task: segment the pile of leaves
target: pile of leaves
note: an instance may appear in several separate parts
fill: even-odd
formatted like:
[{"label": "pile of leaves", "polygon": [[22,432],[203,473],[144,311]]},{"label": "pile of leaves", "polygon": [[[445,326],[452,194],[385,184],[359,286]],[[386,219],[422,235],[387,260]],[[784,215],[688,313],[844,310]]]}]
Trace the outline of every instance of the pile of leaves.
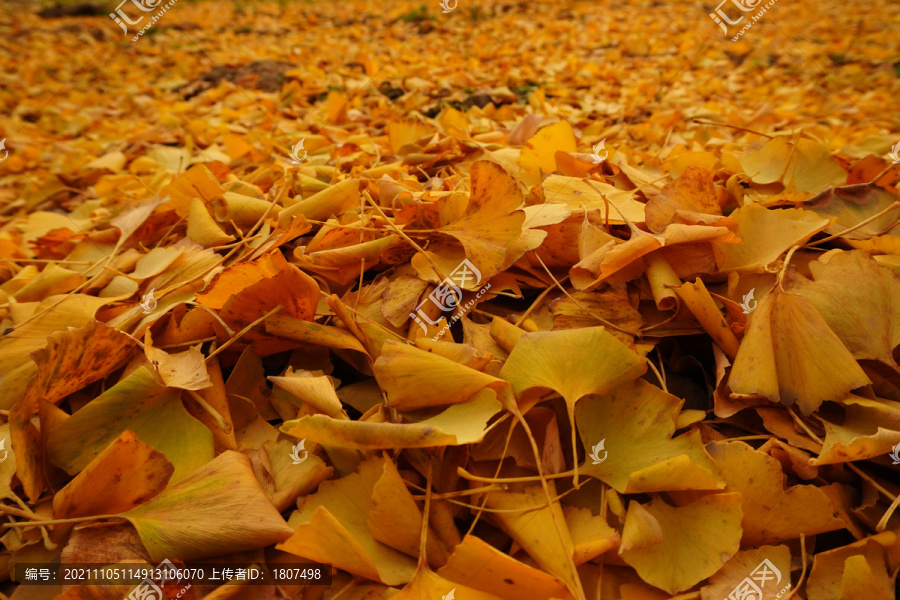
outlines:
[{"label": "pile of leaves", "polygon": [[[179,4],[134,44],[107,18],[4,15],[0,47],[16,56],[2,76],[0,133],[9,156],[0,164],[0,364],[2,578],[24,563],[244,562],[265,565],[320,561],[334,567],[331,586],[193,586],[182,598],[571,600],[727,597],[766,561],[779,578],[765,583],[764,598],[892,599],[900,558],[900,306],[899,167],[889,154],[899,128],[892,106],[900,88],[885,35],[900,19],[897,6],[878,1],[879,24],[838,3],[816,3],[820,18],[779,4],[737,43],[726,40],[701,6],[528,2],[460,3],[451,14],[415,3]],[[13,599],[123,598],[128,585],[14,586]]]}]

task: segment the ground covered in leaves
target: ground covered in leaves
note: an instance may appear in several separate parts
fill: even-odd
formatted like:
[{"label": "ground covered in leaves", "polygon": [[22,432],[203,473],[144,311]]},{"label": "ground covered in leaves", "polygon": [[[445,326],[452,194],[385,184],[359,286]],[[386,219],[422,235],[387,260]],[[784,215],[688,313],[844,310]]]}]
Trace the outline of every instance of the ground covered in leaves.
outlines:
[{"label": "ground covered in leaves", "polygon": [[51,563],[137,564],[235,562],[264,566],[313,561],[333,566],[332,584],[165,586],[168,597],[232,599],[625,600],[755,598],[890,600],[900,564],[900,242],[898,222],[900,55],[896,42],[900,5],[891,2],[779,1],[734,43],[709,16],[713,3],[461,1],[448,13],[436,2],[193,3],[181,0],[133,43],[101,7],[43,11],[26,2],[0,8],[0,322],[0,482],[4,591],[14,599],[121,599],[134,585],[16,585],[15,565]]}]

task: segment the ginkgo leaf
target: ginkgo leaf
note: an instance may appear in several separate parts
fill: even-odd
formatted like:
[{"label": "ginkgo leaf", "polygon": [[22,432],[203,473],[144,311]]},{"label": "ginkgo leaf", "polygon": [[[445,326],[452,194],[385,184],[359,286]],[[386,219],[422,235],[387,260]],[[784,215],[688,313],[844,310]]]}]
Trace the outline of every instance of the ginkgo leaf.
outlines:
[{"label": "ginkgo leaf", "polygon": [[161,191],[161,197],[168,197],[168,202],[175,210],[180,217],[188,216],[193,198],[198,198],[209,203],[214,198],[221,195],[224,191],[216,178],[206,165],[199,164],[193,166],[175,179]]},{"label": "ginkgo leaf", "polygon": [[[896,217],[889,209],[897,201],[895,195],[873,183],[866,183],[833,188],[825,191],[803,203],[803,207],[824,217],[837,219],[825,232],[832,234],[840,234],[847,240],[865,240],[885,231],[891,227]],[[841,234],[852,228],[854,230]]]},{"label": "ginkgo leaf", "polygon": [[708,451],[719,466],[726,481],[726,492],[740,492],[740,502],[742,513],[743,545],[752,546],[789,540],[804,534],[822,533],[843,528],[845,523],[838,517],[830,498],[823,489],[810,485],[799,485],[785,488],[785,476],[778,461],[742,442],[713,442],[707,445]]},{"label": "ginkgo leaf", "polygon": [[[532,218],[545,217],[561,204],[572,211],[583,209],[599,212],[604,223],[625,224],[622,215],[634,223],[645,222],[645,205],[635,199],[635,192],[622,190],[605,183],[592,181],[589,183],[583,179],[551,174],[541,184],[547,204],[525,208],[527,213],[529,209],[534,209]],[[603,195],[598,194],[596,190],[600,191]],[[610,206],[611,201],[616,206]]]},{"label": "ginkgo leaf", "polygon": [[900,307],[896,301],[900,294],[900,273],[879,265],[863,251],[850,251],[830,256],[826,262],[818,261],[811,262],[809,266],[813,279],[799,278],[792,290],[807,299],[856,359],[875,359],[900,370],[900,365],[894,360],[894,350],[900,343]]},{"label": "ginkgo leaf", "polygon": [[[248,458],[234,451],[226,451],[156,497],[123,514],[136,528],[146,549],[155,562],[173,555],[188,560],[261,548],[287,539],[293,532],[261,489],[254,475]],[[228,523],[239,518],[242,527],[223,527],[223,523]]]},{"label": "ginkgo leaf", "polygon": [[[187,412],[181,403],[180,390],[164,387],[146,367],[141,367],[82,408],[49,433],[47,448],[50,460],[71,474],[80,472],[125,430],[133,431],[138,439],[164,454],[175,467],[172,483],[177,482],[213,458],[213,438],[209,430]],[[165,427],[158,427],[159,422],[167,423]]]},{"label": "ginkgo leaf", "polygon": [[[71,481],[53,497],[53,513],[55,518],[61,518],[120,513],[131,509],[155,496],[164,489],[175,469],[164,455],[137,439],[133,432],[127,430],[108,446]],[[103,490],[103,494],[97,494],[97,490]]]},{"label": "ginkgo leaf", "polygon": [[296,373],[289,367],[284,377],[269,377],[268,379],[303,402],[308,404],[321,413],[336,418],[343,416],[341,402],[336,393],[331,379],[326,376],[316,376],[310,373]]},{"label": "ginkgo leaf", "polygon": [[[583,597],[584,593],[574,563],[574,545],[558,500],[548,504],[541,487],[530,487],[521,492],[491,492],[487,494],[486,503],[489,508],[500,510],[492,515],[507,534],[515,540],[534,560],[543,569],[564,583],[569,591],[577,598]],[[555,486],[550,482],[549,491],[554,494]]]},{"label": "ginkgo leaf", "polygon": [[292,452],[296,450],[304,451],[304,439],[297,445],[292,445],[287,439],[276,442],[268,442],[263,444],[263,450],[267,455],[271,478],[261,482],[273,504],[279,511],[283,511],[295,503],[298,497],[309,493],[317,487],[319,483],[329,478],[334,472],[333,468],[326,465],[324,461],[311,453],[299,464],[293,459]]},{"label": "ginkgo leaf", "polygon": [[[34,317],[20,323],[11,331],[6,331],[0,343],[0,407],[9,410],[15,402],[24,395],[29,380],[38,370],[29,353],[47,347],[48,339],[54,333],[63,331],[70,327],[83,327],[94,321],[94,315],[98,309],[114,300],[110,298],[98,298],[81,294],[65,296],[51,296],[32,308]],[[82,348],[78,347],[72,356],[77,359]]]},{"label": "ginkgo leaf", "polygon": [[781,136],[770,140],[759,150],[743,154],[739,159],[745,171],[753,182],[763,184],[781,181],[790,190],[796,190],[804,192],[819,192],[831,186],[843,184],[846,180],[846,173],[831,157],[831,153],[826,145],[811,139],[801,138],[790,141],[787,137]]},{"label": "ginkgo leaf", "polygon": [[280,211],[278,219],[281,227],[286,228],[296,216],[301,215],[307,219],[322,220],[359,206],[360,200],[359,180],[350,178],[339,182],[305,199],[301,200],[289,208]]},{"label": "ginkgo leaf", "polygon": [[319,285],[309,276],[296,267],[286,262],[277,252],[271,259],[277,269],[275,274],[232,290],[232,294],[221,307],[220,314],[223,319],[237,328],[244,327],[269,312],[279,304],[283,307],[279,314],[285,316],[303,320],[312,320],[318,301]]},{"label": "ginkgo leaf", "polygon": [[513,392],[521,399],[526,392],[548,389],[560,394],[565,400],[570,422],[573,426],[571,431],[572,453],[575,457],[575,410],[577,401],[586,395],[608,392],[642,375],[646,370],[646,361],[601,327],[586,328],[546,332],[526,333],[520,337],[499,375],[511,383]]},{"label": "ginkgo leaf", "polygon": [[[644,581],[673,595],[688,589],[719,570],[726,561],[738,551],[741,539],[741,494],[711,494],[684,506],[671,506],[657,496],[646,506],[634,501],[629,502],[619,553],[623,560],[635,569]],[[702,528],[695,526],[699,522],[706,524]]]},{"label": "ginkgo leaf", "polygon": [[188,224],[186,234],[192,241],[205,248],[209,248],[226,244],[234,240],[234,236],[225,232],[219,223],[213,218],[204,202],[195,197],[191,202],[188,217]]},{"label": "ginkgo leaf", "polygon": [[676,210],[685,210],[716,215],[722,215],[710,172],[704,169],[696,167],[691,167],[684,171],[671,183],[666,185],[661,192],[647,203],[646,210],[646,221],[649,229],[656,233],[663,231],[668,224],[672,223]]},{"label": "ginkgo leaf", "polygon": [[536,171],[540,170],[548,174],[556,171],[556,162],[555,155],[556,151],[571,152],[576,152],[576,142],[572,126],[566,121],[559,121],[538,131],[526,144],[517,162],[522,169],[530,171]]},{"label": "ginkgo leaf", "polygon": [[501,377],[509,381],[517,397],[534,388],[548,388],[559,393],[572,408],[578,400],[588,394],[607,392],[642,375],[647,370],[645,361],[610,334],[604,327],[585,328],[546,332],[527,333],[519,339],[501,372]]},{"label": "ginkgo leaf", "polygon": [[640,276],[644,269],[643,258],[653,252],[664,248],[671,251],[686,245],[698,245],[705,244],[707,249],[712,242],[735,244],[739,239],[726,227],[712,227],[704,225],[686,225],[676,223],[667,225],[662,234],[648,234],[633,226],[631,238],[625,242],[607,244],[585,257],[571,268],[570,275],[577,289],[592,290],[604,282],[615,283],[632,280]]},{"label": "ginkgo leaf", "polygon": [[806,589],[811,599],[820,600],[889,600],[894,597],[895,585],[889,569],[895,569],[896,558],[888,568],[888,555],[893,551],[889,548],[895,542],[885,538],[887,531],[842,547],[824,551],[815,556]]},{"label": "ginkgo leaf", "polygon": [[438,574],[448,580],[461,583],[479,590],[493,594],[505,600],[520,600],[524,595],[539,598],[558,598],[562,600],[573,600],[571,594],[561,582],[545,572],[516,560],[473,535],[467,535],[456,547],[445,565],[438,570]]},{"label": "ginkgo leaf", "polygon": [[600,479],[621,493],[643,493],[655,491],[687,489],[722,489],[724,482],[715,464],[705,450],[696,430],[674,438],[678,413],[683,402],[642,379],[638,379],[605,395],[588,395],[575,408],[575,423],[585,448],[594,447],[602,439],[608,457],[600,462],[591,461],[589,456],[580,470],[585,474]]},{"label": "ginkgo leaf", "polygon": [[577,566],[597,557],[604,553],[617,547],[620,541],[619,533],[609,525],[604,517],[600,515],[592,515],[588,508],[568,508],[564,511],[569,530],[573,540],[574,548],[574,560]]},{"label": "ginkgo leaf", "polygon": [[44,451],[36,446],[33,428],[29,421],[42,402],[55,403],[67,395],[105,376],[123,364],[131,353],[134,342],[130,337],[96,321],[92,321],[77,329],[72,328],[48,335],[45,348],[31,352],[36,372],[29,382],[27,391],[10,410],[10,428],[11,440],[21,451],[17,473],[29,497],[37,497],[43,484],[40,460]]},{"label": "ginkgo leaf", "polygon": [[[419,555],[423,516],[402,478],[394,463],[384,459],[381,464],[383,471],[372,492],[372,507],[368,516],[369,527],[376,540],[408,555],[415,557]],[[426,540],[425,560],[431,567],[436,568],[446,564],[448,553],[443,544],[429,527]]]},{"label": "ginkgo leaf", "polygon": [[[205,362],[205,358],[198,345],[183,352],[172,354],[155,347],[150,343],[145,343],[144,351],[147,358],[155,368],[157,373],[167,387],[189,390],[199,390],[212,386]],[[144,339],[149,342],[149,335]]]},{"label": "ginkgo leaf", "polygon": [[734,362],[728,383],[733,393],[764,396],[772,401],[790,405],[796,403],[803,413],[808,415],[826,400],[838,401],[846,397],[851,390],[869,384],[870,380],[841,341],[806,298],[794,292],[784,292],[777,286],[758,302]]},{"label": "ginkgo leaf", "polygon": [[857,396],[851,395],[841,402],[846,413],[837,418],[823,416],[821,422],[825,432],[825,440],[818,457],[810,460],[813,465],[833,464],[868,459],[887,454],[900,443],[900,403],[882,399],[871,400]]},{"label": "ginkgo leaf", "polygon": [[372,459],[361,464],[358,472],[346,476],[336,481],[323,482],[316,493],[304,498],[299,510],[291,515],[289,522],[294,531],[291,537],[276,547],[281,550],[312,560],[326,562],[355,574],[391,585],[397,585],[409,582],[415,573],[415,561],[398,551],[376,540],[371,531],[368,520],[374,488],[384,471],[380,459]]},{"label": "ginkgo leaf", "polygon": [[450,406],[435,416],[413,423],[392,423],[336,419],[323,415],[304,416],[297,420],[284,422],[283,431],[294,437],[305,437],[326,445],[359,449],[420,448],[469,444],[478,442],[483,438],[487,421],[500,410],[501,405],[492,389],[485,389],[478,392],[467,402]]},{"label": "ginkgo leaf", "polygon": [[466,255],[480,271],[482,278],[486,280],[498,273],[506,261],[508,249],[521,234],[525,213],[517,209],[525,202],[515,180],[499,165],[486,161],[476,161],[470,169],[472,189],[465,216],[439,230],[458,240],[466,250]]},{"label": "ginkgo leaf", "polygon": [[380,386],[385,392],[390,406],[399,410],[412,410],[425,407],[460,403],[469,400],[477,392],[486,387],[498,388],[505,386],[505,382],[438,355],[392,341],[387,341],[384,346],[381,356],[375,361],[374,374]]},{"label": "ginkgo leaf", "polygon": [[429,598],[437,600],[503,600],[502,597],[445,579],[426,568],[418,569],[412,580],[400,591],[391,597],[396,600],[415,600]]},{"label": "ginkgo leaf", "polygon": [[814,212],[797,209],[768,210],[757,204],[750,204],[732,213],[731,217],[737,221],[742,244],[715,244],[716,250],[721,257],[720,262],[722,271],[741,270],[761,272],[765,266],[775,261],[792,246],[803,243],[815,234],[827,228],[831,221],[819,216]]}]

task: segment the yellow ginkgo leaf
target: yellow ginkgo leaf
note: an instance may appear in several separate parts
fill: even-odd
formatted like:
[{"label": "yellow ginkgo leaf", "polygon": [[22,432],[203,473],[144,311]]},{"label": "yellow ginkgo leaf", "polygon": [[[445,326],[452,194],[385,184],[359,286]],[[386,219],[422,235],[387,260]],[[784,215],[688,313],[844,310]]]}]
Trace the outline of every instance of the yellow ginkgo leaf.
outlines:
[{"label": "yellow ginkgo leaf", "polygon": [[618,546],[620,540],[619,533],[609,525],[604,517],[600,515],[592,515],[590,510],[586,508],[568,508],[564,510],[568,527],[572,537],[574,546],[574,561],[578,566]]},{"label": "yellow ginkgo leaf", "polygon": [[[134,342],[131,337],[101,323],[92,320],[78,329],[71,328],[48,335],[43,341],[44,347],[31,353],[30,365],[24,365],[23,374],[36,371],[29,381],[27,391],[12,407],[9,416],[11,442],[19,449],[18,474],[29,497],[37,497],[43,484],[43,468],[41,462],[44,456],[44,449],[38,444],[31,418],[39,409],[41,403],[56,403],[69,394],[81,389],[85,386],[104,377],[124,363],[132,352]],[[42,318],[32,322],[36,332],[40,331]],[[25,327],[13,333],[25,334],[32,327]],[[65,317],[68,310],[63,308],[60,316]],[[8,338],[0,342],[0,346],[12,340]]]},{"label": "yellow ginkgo leaf", "polygon": [[[849,545],[821,552],[815,556],[806,589],[810,600],[892,600],[895,596],[895,584],[891,572],[896,570],[896,545],[895,533],[885,532],[858,541]],[[890,556],[895,556],[889,567]]]},{"label": "yellow ginkgo leaf", "polygon": [[[841,236],[853,245],[856,241],[863,247],[868,245],[870,239],[883,232],[890,230],[897,215],[890,208],[898,201],[895,194],[872,183],[862,184],[850,185],[828,189],[803,203],[802,207],[815,212],[823,217],[836,219],[834,223],[825,232],[831,234],[841,234],[851,228],[854,229]],[[890,235],[884,238],[893,241],[895,246],[900,242],[900,238]]]},{"label": "yellow ginkgo leaf", "polygon": [[[671,594],[676,594],[693,586],[719,570],[728,559],[738,551],[741,538],[741,494],[711,494],[684,506],[670,506],[658,496],[645,506],[632,499],[628,508],[619,553],[623,560],[635,569],[643,580]],[[704,523],[704,527],[698,527],[697,523]]]},{"label": "yellow ginkgo leaf", "polygon": [[[393,462],[384,458],[381,462],[382,475],[374,487],[371,501],[372,507],[368,517],[369,528],[376,540],[415,558],[419,555],[422,527],[422,513],[405,484]],[[429,526],[426,542],[426,562],[435,569],[445,564],[448,556],[447,550]]]},{"label": "yellow ginkgo leaf", "polygon": [[[625,224],[621,213],[633,223],[640,223],[645,221],[645,205],[635,199],[635,192],[622,190],[605,183],[593,181],[589,183],[582,179],[560,175],[549,175],[541,184],[547,204],[528,207],[534,209],[532,218],[536,221],[538,216],[544,217],[561,204],[572,211],[582,209],[599,212],[604,223],[617,224]],[[610,206],[610,200],[616,207]],[[602,196],[595,190],[602,192]]]},{"label": "yellow ginkgo leaf", "polygon": [[726,492],[740,492],[743,534],[742,541],[743,546],[753,546],[784,541],[796,538],[802,534],[811,535],[843,528],[845,524],[836,514],[832,500],[824,490],[812,485],[801,485],[785,488],[785,478],[780,462],[742,442],[712,442],[706,447],[719,466],[727,483]]},{"label": "yellow ginkgo leaf", "polygon": [[[527,333],[521,336],[500,372],[500,376],[510,382],[513,391],[520,402],[524,393],[534,390],[532,397],[547,389],[553,390],[564,398],[570,422],[572,454],[576,456],[575,406],[579,399],[589,394],[601,394],[612,390],[641,376],[647,369],[645,360],[601,327],[589,327],[578,329]],[[530,406],[530,401],[526,399],[526,406]]]},{"label": "yellow ginkgo leaf", "polygon": [[369,514],[372,508],[372,496],[376,484],[383,474],[382,459],[371,459],[360,464],[359,471],[333,481],[322,482],[316,493],[304,498],[299,510],[291,515],[289,522],[294,531],[291,537],[276,547],[281,550],[312,560],[329,563],[351,573],[390,585],[409,583],[415,572],[415,560],[377,540],[370,529]]},{"label": "yellow ginkgo leaf", "polygon": [[446,600],[504,600],[503,598],[487,592],[447,580],[426,568],[418,569],[412,580],[398,593],[390,597],[394,600],[418,600],[423,599]]},{"label": "yellow ginkgo leaf", "polygon": [[846,397],[851,390],[871,383],[868,377],[841,341],[806,298],[794,292],[784,292],[777,286],[760,300],[749,321],[749,326],[741,343],[728,382],[731,389],[736,394],[764,396],[770,400],[787,405],[797,404],[803,414],[810,415],[824,400],[839,401]]},{"label": "yellow ginkgo leaf", "polygon": [[722,215],[711,173],[704,168],[692,167],[686,170],[671,183],[666,185],[662,190],[660,194],[651,199],[646,205],[646,216],[647,228],[656,233],[660,233],[673,221],[676,211],[683,210],[714,215]]},{"label": "yellow ginkgo leaf", "polygon": [[809,266],[813,279],[799,278],[792,290],[809,300],[825,321],[856,359],[869,359],[878,360],[900,372],[900,367],[894,359],[894,350],[900,343],[900,303],[896,302],[900,295],[900,274],[890,268],[881,266],[864,251],[850,251],[830,255],[826,261],[812,261]]},{"label": "yellow ginkgo leaf", "polygon": [[[82,408],[49,433],[47,447],[49,459],[72,475],[83,469],[125,430],[133,431],[138,439],[164,454],[175,467],[171,482],[177,482],[213,458],[213,437],[210,431],[186,411],[180,399],[180,390],[164,387],[147,368],[142,366]],[[158,427],[159,422],[167,423],[165,427]]]},{"label": "yellow ginkgo leaf", "polygon": [[278,216],[281,228],[287,228],[294,217],[301,215],[307,219],[324,220],[353,208],[359,207],[360,199],[359,180],[350,178],[339,182],[281,211]]},{"label": "yellow ginkgo leaf", "polygon": [[[127,430],[108,446],[71,481],[53,497],[53,518],[63,518],[120,513],[131,509],[155,496],[164,489],[174,471],[174,467],[163,454],[137,439],[133,432]],[[104,490],[99,495],[96,490]]]},{"label": "yellow ginkgo leaf", "polygon": [[621,493],[645,493],[655,491],[702,489],[721,489],[725,485],[716,465],[704,449],[698,430],[694,430],[673,438],[682,401],[641,378],[608,394],[587,396],[576,406],[575,423],[585,448],[593,448],[598,442],[605,441],[603,448],[595,458],[588,456],[581,468],[582,472],[603,481]]},{"label": "yellow ginkgo leaf", "polygon": [[545,572],[521,562],[500,551],[479,538],[468,534],[454,550],[445,566],[438,570],[438,574],[448,580],[466,585],[495,595],[506,600],[520,600],[524,597],[545,598],[557,598],[561,600],[573,600],[572,595],[560,581]]},{"label": "yellow ginkgo leaf", "polygon": [[827,228],[831,221],[821,217],[814,212],[797,209],[768,210],[757,204],[750,204],[732,213],[731,217],[738,222],[739,234],[744,243],[739,244],[715,244],[722,271],[740,270],[761,272],[765,266],[775,261],[791,247],[804,242],[817,233]]},{"label": "yellow ginkgo leaf", "polygon": [[400,410],[412,410],[426,407],[460,403],[469,400],[476,392],[487,387],[498,389],[506,386],[504,381],[458,363],[434,353],[424,351],[415,347],[389,340],[384,345],[381,355],[375,363],[373,371],[380,386],[385,392],[391,407]]},{"label": "yellow ginkgo leaf", "polygon": [[[253,472],[249,458],[237,452],[226,451],[156,497],[123,514],[136,528],[147,551],[155,562],[167,557],[177,557],[183,560],[199,559],[217,555],[258,549],[287,539],[293,532],[261,489]],[[241,527],[226,527],[222,525],[239,519]]]},{"label": "yellow ginkgo leaf", "polygon": [[194,242],[205,248],[209,248],[226,244],[234,240],[234,236],[226,233],[210,213],[206,204],[198,198],[194,198],[190,204],[186,235]]},{"label": "yellow ginkgo leaf", "polygon": [[828,147],[819,141],[795,136],[792,141],[783,135],[770,140],[759,150],[745,153],[738,159],[744,170],[754,183],[763,184],[782,182],[787,190],[814,193],[820,192],[831,186],[838,186],[846,182],[847,174],[834,160]]},{"label": "yellow ginkgo leaf", "polygon": [[[540,486],[528,487],[522,492],[491,492],[487,494],[486,505],[492,509],[500,509],[491,514],[509,536],[513,538],[534,560],[543,569],[564,583],[571,594],[580,599],[584,598],[582,584],[575,567],[574,557],[575,547],[559,502],[555,500],[548,506],[546,497]],[[551,494],[555,494],[555,487],[551,481],[548,485]]]},{"label": "yellow ginkgo leaf", "polygon": [[527,171],[543,171],[546,175],[556,171],[556,151],[575,152],[577,148],[573,128],[568,122],[563,120],[543,128],[536,133],[525,145],[517,161],[517,165]]},{"label": "yellow ginkgo leaf", "polygon": [[218,196],[222,195],[224,191],[220,184],[208,167],[202,164],[193,166],[185,172],[180,175],[160,192],[160,196],[169,199],[168,204],[172,206],[180,217],[187,217],[193,199],[198,198],[207,202]]},{"label": "yellow ginkgo leaf", "polygon": [[198,345],[182,352],[171,354],[152,345],[148,329],[146,333],[144,349],[146,357],[154,367],[165,385],[169,387],[188,390],[197,390],[208,388],[212,386],[205,362],[205,358]]},{"label": "yellow ginkgo leaf", "polygon": [[840,416],[825,415],[821,416],[821,424],[825,431],[825,440],[818,457],[810,460],[813,465],[832,464],[869,459],[888,454],[900,443],[900,403],[882,399],[872,400],[858,396],[851,395],[840,403],[845,410],[845,414]]},{"label": "yellow ginkgo leaf", "polygon": [[520,337],[501,372],[501,377],[510,382],[517,397],[534,388],[550,389],[560,394],[572,408],[581,397],[589,394],[604,393],[641,376],[646,370],[646,362],[601,326],[557,331],[527,333]]},{"label": "yellow ginkgo leaf", "polygon": [[296,420],[285,422],[281,429],[295,438],[307,438],[324,445],[365,450],[399,448],[420,448],[463,445],[479,442],[484,437],[487,421],[500,410],[501,405],[492,389],[485,389],[475,393],[471,400],[450,406],[437,415],[417,422],[397,423],[337,419],[323,415],[304,416]]},{"label": "yellow ginkgo leaf", "polygon": [[[464,217],[438,230],[458,240],[466,251],[466,256],[480,271],[482,282],[493,277],[509,262],[516,260],[518,255],[507,260],[507,255],[514,243],[522,234],[522,226],[525,220],[525,211],[519,210],[524,203],[524,199],[516,181],[498,164],[487,161],[477,161],[471,167],[470,172],[472,189]],[[524,253],[525,249],[520,249],[519,254]]]},{"label": "yellow ginkgo leaf", "polygon": [[295,445],[286,439],[278,441],[269,441],[263,444],[263,449],[268,459],[267,464],[271,477],[262,482],[264,488],[273,504],[279,511],[283,511],[295,503],[298,497],[310,493],[323,481],[329,478],[334,472],[333,468],[326,465],[323,460],[309,452],[305,459],[298,465],[292,455]]}]

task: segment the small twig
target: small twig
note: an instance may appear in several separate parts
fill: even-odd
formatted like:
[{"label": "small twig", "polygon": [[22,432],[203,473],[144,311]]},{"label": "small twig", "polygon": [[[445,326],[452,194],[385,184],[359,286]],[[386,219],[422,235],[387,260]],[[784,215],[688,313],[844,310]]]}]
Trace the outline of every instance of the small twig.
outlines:
[{"label": "small twig", "polygon": [[227,434],[231,433],[232,427],[217,410],[213,407],[194,390],[185,390],[216,422],[220,430]]},{"label": "small twig", "polygon": [[711,121],[702,120],[698,118],[691,119],[696,123],[703,124],[721,126],[756,134],[765,137],[772,140],[775,136],[770,135],[757,131],[726,123]]},{"label": "small twig", "polygon": [[208,362],[215,356],[219,354],[258,324],[262,322],[269,317],[281,310],[283,306],[279,305],[258,319],[248,325],[235,336],[231,338],[221,346],[211,353],[204,361]]},{"label": "small twig", "polygon": [[900,201],[898,201],[878,213],[843,231],[837,234],[832,235],[817,241],[806,244],[806,247],[812,247],[841,237],[866,225],[876,219],[900,207]]}]

